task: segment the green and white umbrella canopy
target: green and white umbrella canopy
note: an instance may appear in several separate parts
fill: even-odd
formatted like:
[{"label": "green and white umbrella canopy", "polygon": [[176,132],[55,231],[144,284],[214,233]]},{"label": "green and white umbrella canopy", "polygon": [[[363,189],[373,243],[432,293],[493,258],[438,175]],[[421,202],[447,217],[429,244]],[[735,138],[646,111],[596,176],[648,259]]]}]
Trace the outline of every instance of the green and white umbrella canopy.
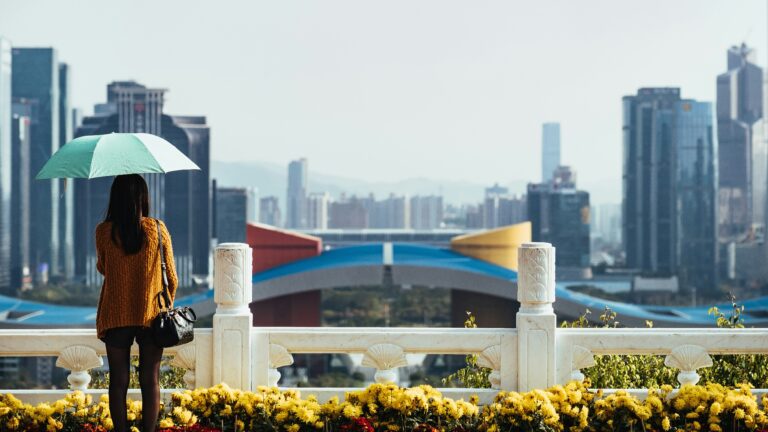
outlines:
[{"label": "green and white umbrella canopy", "polygon": [[37,175],[35,179],[70,178],[94,178],[127,174],[160,173],[182,170],[199,170],[200,168],[169,142],[155,135],[143,133],[110,133],[112,134],[83,136],[69,142],[58,150],[46,163]]}]

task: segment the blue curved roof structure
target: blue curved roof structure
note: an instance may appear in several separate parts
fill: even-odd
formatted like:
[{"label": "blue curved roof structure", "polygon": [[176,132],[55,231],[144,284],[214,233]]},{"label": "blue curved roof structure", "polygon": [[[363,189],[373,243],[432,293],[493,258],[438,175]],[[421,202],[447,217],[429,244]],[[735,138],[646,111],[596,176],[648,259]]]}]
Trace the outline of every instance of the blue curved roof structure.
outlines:
[{"label": "blue curved roof structure", "polygon": [[[449,249],[415,244],[381,243],[346,247],[327,251],[318,256],[290,263],[252,275],[254,301],[306,290],[340,286],[379,284],[387,271],[395,284],[412,283],[473,290],[512,299],[516,298],[517,272],[503,267],[457,253]],[[617,312],[619,323],[630,326],[643,326],[646,320],[652,320],[656,326],[681,327],[713,326],[714,320],[708,313],[709,307],[681,307],[637,305],[605,300],[572,291],[567,288],[574,285],[590,285],[598,287],[617,284],[617,282],[583,281],[557,281],[555,311],[559,316],[571,318],[579,316],[586,308],[598,313],[606,306]],[[0,296],[0,326],[39,327],[92,327],[95,322],[95,308],[53,305]],[[768,296],[742,302],[746,310],[744,316],[747,326],[768,326]],[[202,307],[199,316],[214,312],[213,289],[205,292],[176,299],[176,305]],[[716,305],[723,310],[730,309],[730,304]]]}]

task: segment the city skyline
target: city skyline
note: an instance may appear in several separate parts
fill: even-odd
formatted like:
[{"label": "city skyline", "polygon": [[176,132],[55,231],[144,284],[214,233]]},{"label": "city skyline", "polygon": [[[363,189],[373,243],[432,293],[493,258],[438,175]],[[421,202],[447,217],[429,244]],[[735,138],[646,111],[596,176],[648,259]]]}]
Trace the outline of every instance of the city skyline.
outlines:
[{"label": "city skyline", "polygon": [[[599,202],[619,202],[621,193],[621,105],[615,101],[643,86],[681,86],[685,97],[712,102],[716,99],[713,78],[724,69],[723,51],[743,41],[756,48],[759,66],[765,64],[765,5],[761,2],[720,3],[682,2],[542,2],[523,9],[499,1],[470,6],[455,2],[429,2],[409,6],[407,15],[396,5],[333,1],[319,5],[290,3],[184,8],[184,19],[159,21],[156,17],[177,15],[180,3],[153,5],[157,13],[146,14],[146,2],[119,12],[111,5],[84,2],[93,17],[85,27],[75,10],[51,1],[41,6],[52,12],[33,21],[22,19],[42,5],[10,0],[0,18],[3,34],[16,46],[54,46],[72,69],[72,106],[86,109],[103,98],[103,85],[114,79],[132,79],[171,89],[167,105],[174,113],[206,112],[215,134],[213,160],[261,160],[281,163],[301,156],[311,159],[319,171],[375,181],[420,177],[489,183],[539,179],[540,154],[532,150],[540,140],[540,124],[553,120],[563,124],[563,156],[580,174],[580,184]],[[168,42],[177,46],[178,54],[168,59],[163,48],[149,41],[175,27]],[[93,34],[113,31],[134,36],[127,38],[92,38]],[[140,35],[131,30],[140,14],[148,30]],[[236,21],[221,31],[218,25],[224,19]],[[423,31],[425,19],[432,23],[429,35]],[[653,14],[653,32],[644,23]],[[594,162],[594,153],[604,156],[601,164]],[[221,65],[231,65],[222,80]],[[207,56],[200,68],[200,51]]]}]

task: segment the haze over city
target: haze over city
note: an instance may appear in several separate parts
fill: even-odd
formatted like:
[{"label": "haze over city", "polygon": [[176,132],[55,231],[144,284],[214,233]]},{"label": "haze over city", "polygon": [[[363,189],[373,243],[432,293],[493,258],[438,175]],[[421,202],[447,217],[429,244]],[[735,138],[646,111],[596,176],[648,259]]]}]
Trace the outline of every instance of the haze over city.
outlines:
[{"label": "haze over city", "polygon": [[680,86],[683,97],[707,101],[715,100],[715,76],[724,70],[726,48],[743,41],[757,49],[759,64],[765,64],[765,3],[758,1],[724,2],[679,1],[613,2],[609,1],[479,2],[436,1],[375,3],[354,1],[229,3],[137,1],[129,8],[97,1],[67,2],[2,0],[0,27],[15,46],[57,46],[61,60],[72,64],[72,104],[90,114],[93,104],[103,100],[105,84],[116,79],[135,79],[152,87],[168,88],[167,109],[181,114],[205,112],[212,129],[212,159],[224,161],[263,161],[284,164],[295,157],[308,157],[313,171],[368,181],[393,181],[416,177],[465,181],[485,184],[536,181],[540,176],[541,123],[558,120],[562,125],[563,163],[574,166],[581,187],[591,192],[593,203],[621,201],[621,97],[650,86]]}]

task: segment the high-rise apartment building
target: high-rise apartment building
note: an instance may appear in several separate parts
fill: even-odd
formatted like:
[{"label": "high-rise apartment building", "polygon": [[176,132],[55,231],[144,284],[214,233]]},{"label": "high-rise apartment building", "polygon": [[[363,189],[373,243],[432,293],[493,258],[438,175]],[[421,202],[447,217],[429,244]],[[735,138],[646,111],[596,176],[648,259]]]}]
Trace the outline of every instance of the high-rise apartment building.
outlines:
[{"label": "high-rise apartment building", "polygon": [[410,228],[410,201],[408,197],[391,195],[387,198],[380,201],[373,201],[369,210],[369,227],[380,229],[384,228],[395,229],[403,229]]},{"label": "high-rise apartment building", "polygon": [[[59,147],[59,108],[59,66],[57,52],[52,48],[12,48],[12,95],[14,102],[29,104],[30,138],[30,176],[34,177],[51,156]],[[56,274],[60,271],[59,260],[60,255],[59,246],[59,217],[60,213],[59,181],[38,181],[30,180],[30,260],[37,282],[46,282],[49,271]]]},{"label": "high-rise apartment building", "polygon": [[258,196],[258,189],[254,187],[247,187],[246,191],[248,198],[248,205],[246,219],[249,222],[259,222],[259,210],[260,202]]},{"label": "high-rise apartment building", "polygon": [[[107,88],[107,103],[98,105],[94,116],[84,118],[81,126],[77,131],[76,136],[122,132],[151,133],[165,138],[199,166],[201,170],[171,172],[167,174],[146,174],[151,203],[151,216],[163,219],[174,241],[174,256],[181,286],[189,286],[208,277],[212,231],[209,128],[204,116],[172,116],[163,113],[165,89],[151,89],[132,81],[110,83]],[[98,286],[101,279],[95,268],[95,251],[92,238],[95,227],[103,218],[103,213],[108,201],[112,178],[75,180],[76,219],[75,234],[76,261],[75,265],[76,273],[92,286]]]},{"label": "high-rise apartment building", "polygon": [[555,171],[560,164],[561,154],[561,144],[560,123],[544,123],[542,127],[542,183],[550,181]]},{"label": "high-rise apartment building", "polygon": [[443,223],[444,211],[443,196],[415,196],[410,198],[410,216],[411,228],[421,230],[435,229],[440,228]]},{"label": "high-rise apartment building", "polygon": [[[482,216],[482,223],[481,227],[490,229],[515,224],[526,220],[527,216],[527,203],[524,196],[520,198],[510,194],[508,188],[495,185],[485,189],[485,199],[479,208]],[[476,226],[468,225],[468,227],[476,228]]]},{"label": "high-rise apartment building", "polygon": [[215,219],[215,232],[218,243],[236,242],[243,243],[247,243],[246,234],[246,229],[248,209],[250,204],[247,188],[240,188],[215,187],[215,205],[214,209]]},{"label": "high-rise apartment building", "polygon": [[330,195],[326,192],[322,193],[313,193],[308,196],[307,201],[307,217],[308,223],[307,228],[314,229],[328,229]]},{"label": "high-rise apartment building", "polygon": [[729,48],[727,55],[727,72],[717,76],[717,122],[719,186],[718,193],[719,216],[718,227],[720,241],[724,243],[734,241],[738,242],[749,236],[753,229],[765,226],[766,196],[766,188],[768,184],[768,154],[761,128],[754,127],[763,116],[763,70],[755,64],[756,56],[755,50],[743,44]]},{"label": "high-rise apartment building", "polygon": [[287,208],[286,228],[307,228],[307,199],[308,177],[308,164],[307,159],[303,158],[289,162],[288,169]]},{"label": "high-rise apartment building", "polygon": [[337,201],[332,202],[329,208],[329,228],[338,229],[363,229],[369,227],[369,215],[368,208],[371,200],[367,199],[363,199],[353,196],[348,198],[343,196]]},{"label": "high-rise apartment building", "polygon": [[623,130],[624,152],[623,175],[623,239],[628,266],[658,276],[678,276],[682,287],[714,291],[717,286],[716,195],[716,167],[711,103],[680,98],[679,88],[641,88],[636,95],[623,97]]},{"label": "high-rise apartment building", "polygon": [[10,42],[0,37],[0,294],[8,294],[12,292],[11,281],[11,266],[12,230],[11,226],[12,200],[12,132],[11,128],[12,114],[11,108],[12,96],[11,90],[12,68],[12,55]]},{"label": "high-rise apartment building", "polygon": [[265,224],[277,227],[281,227],[281,215],[278,198],[274,196],[267,196],[259,200],[259,222]]}]

